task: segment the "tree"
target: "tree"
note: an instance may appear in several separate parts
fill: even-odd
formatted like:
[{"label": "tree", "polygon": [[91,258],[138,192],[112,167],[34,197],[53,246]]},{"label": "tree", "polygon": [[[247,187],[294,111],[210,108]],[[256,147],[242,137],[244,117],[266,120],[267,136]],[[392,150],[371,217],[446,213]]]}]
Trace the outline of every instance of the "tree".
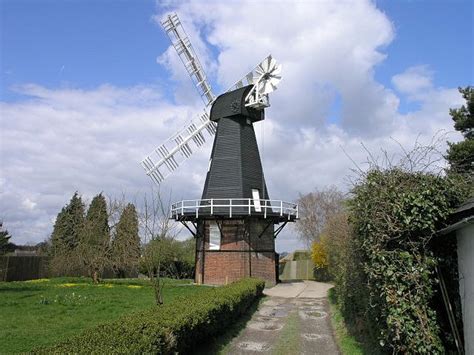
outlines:
[{"label": "tree", "polygon": [[81,197],[76,191],[67,205],[62,208],[56,219],[51,237],[51,254],[53,257],[51,261],[51,268],[53,273],[59,275],[69,274],[76,271],[77,263],[75,250],[79,243],[84,225],[85,219],[84,215],[85,207]]},{"label": "tree", "polygon": [[178,250],[177,263],[174,265],[178,267],[178,278],[194,278],[195,260],[195,249],[196,245],[194,237],[191,237],[183,241],[179,241],[179,246]]},{"label": "tree", "polygon": [[50,241],[47,239],[37,244],[36,243],[35,248],[37,252],[37,255],[42,256],[46,256],[51,254],[50,250],[51,248]]},{"label": "tree", "polygon": [[85,207],[81,197],[76,190],[68,205],[65,206],[59,213],[56,219],[51,238],[53,253],[57,254],[66,251],[72,251],[79,243],[81,233],[84,226],[84,215]]},{"label": "tree", "polygon": [[[151,262],[153,268],[153,273],[156,274],[159,268],[160,275],[173,278],[190,278],[193,276],[195,257],[195,243],[192,237],[183,241],[178,240],[172,235],[164,235],[149,241],[144,247],[144,254],[146,257],[142,258],[141,267],[143,273],[149,274],[147,262]],[[149,258],[152,260],[147,260]]]},{"label": "tree", "polygon": [[107,204],[103,194],[98,194],[93,199],[88,209],[84,225],[81,232],[80,239],[77,249],[77,257],[79,261],[86,269],[88,273],[95,283],[98,283],[99,277],[109,260],[109,254],[110,238],[108,220]]},{"label": "tree", "polygon": [[452,143],[448,142],[449,147],[445,158],[447,159],[450,165],[450,170],[455,173],[466,175],[469,179],[473,180],[474,160],[474,88],[470,86],[458,89],[466,101],[466,105],[462,105],[459,109],[450,109],[450,115],[454,122],[454,128],[463,134],[464,140],[457,143]]},{"label": "tree", "polygon": [[140,217],[141,226],[144,234],[144,240],[145,246],[142,259],[142,263],[146,269],[155,293],[155,303],[159,305],[163,304],[163,291],[165,283],[161,277],[164,268],[166,272],[166,264],[173,256],[174,252],[172,246],[174,240],[177,234],[176,229],[176,225],[169,220],[168,208],[163,201],[159,192],[155,194],[152,189],[151,198],[144,196],[143,208]]},{"label": "tree", "polygon": [[140,242],[138,220],[137,210],[133,204],[129,203],[125,207],[122,212],[118,223],[115,229],[114,238],[112,242],[112,260],[113,266],[117,274],[121,277],[125,277],[126,271],[137,270],[140,254]]},{"label": "tree", "polygon": [[64,242],[67,226],[67,210],[65,205],[58,214],[53,227],[53,231],[50,238],[51,242],[51,251],[52,256],[59,255],[63,251],[64,247]]},{"label": "tree", "polygon": [[14,244],[10,243],[9,241],[11,237],[11,236],[8,231],[9,230],[3,229],[3,222],[0,221],[0,255],[6,254],[7,252],[14,251],[11,249],[14,249]]},{"label": "tree", "polygon": [[305,195],[300,195],[298,200],[300,221],[296,225],[297,230],[302,241],[304,241],[308,248],[314,242],[319,242],[321,234],[329,217],[339,212],[343,209],[344,195],[336,187],[331,186],[320,190],[318,189]]}]

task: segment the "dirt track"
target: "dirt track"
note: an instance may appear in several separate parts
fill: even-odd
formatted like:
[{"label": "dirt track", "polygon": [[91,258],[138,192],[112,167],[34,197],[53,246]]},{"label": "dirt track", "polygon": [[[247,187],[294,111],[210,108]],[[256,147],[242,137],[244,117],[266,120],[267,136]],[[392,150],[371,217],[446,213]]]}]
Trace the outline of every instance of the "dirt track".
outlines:
[{"label": "dirt track", "polygon": [[329,307],[327,299],[327,290],[332,286],[327,284],[310,281],[280,284],[264,292],[268,297],[261,305],[240,335],[232,341],[228,354],[339,354],[330,323],[329,314]]}]

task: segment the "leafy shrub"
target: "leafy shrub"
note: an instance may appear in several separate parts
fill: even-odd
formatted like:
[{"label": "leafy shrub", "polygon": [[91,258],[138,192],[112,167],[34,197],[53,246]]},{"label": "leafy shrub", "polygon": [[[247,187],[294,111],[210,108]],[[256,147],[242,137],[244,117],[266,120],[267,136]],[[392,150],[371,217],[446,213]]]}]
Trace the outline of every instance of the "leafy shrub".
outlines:
[{"label": "leafy shrub", "polygon": [[183,353],[197,343],[221,332],[241,315],[262,293],[264,286],[264,282],[257,279],[245,279],[223,287],[211,288],[195,297],[180,297],[169,303],[144,311],[128,315],[116,321],[100,325],[85,331],[80,335],[52,347],[38,349],[35,353],[125,353],[130,354],[153,353],[166,354]]},{"label": "leafy shrub", "polygon": [[327,248],[327,237],[323,235],[320,239],[320,241],[314,241],[311,246],[311,259],[314,264],[313,274],[316,281],[325,282],[329,281],[332,279],[328,269],[329,265],[329,260]]},{"label": "leafy shrub", "polygon": [[[385,170],[375,169],[367,173],[353,191],[354,197],[350,202],[350,220],[353,230],[353,238],[349,241],[353,270],[345,270],[346,275],[342,278],[336,278],[344,310],[349,319],[362,321],[362,327],[370,334],[376,334],[381,350],[397,353],[424,353],[435,354],[443,352],[439,326],[437,322],[435,309],[430,308],[437,280],[434,271],[437,261],[428,245],[434,233],[445,225],[449,215],[465,196],[463,188],[453,179],[422,172],[411,172],[396,168]],[[340,284],[341,280],[347,284]]]},{"label": "leafy shrub", "polygon": [[192,238],[182,241],[171,238],[163,238],[150,241],[144,248],[144,254],[148,257],[142,257],[139,264],[139,271],[144,274],[148,275],[150,267],[154,269],[155,273],[159,268],[160,276],[174,278],[193,278],[194,274],[195,260],[195,240]]},{"label": "leafy shrub", "polygon": [[328,257],[324,240],[320,240],[322,241],[316,241],[312,243],[311,252],[311,258],[314,263],[316,268],[319,269],[326,268],[328,265]]}]

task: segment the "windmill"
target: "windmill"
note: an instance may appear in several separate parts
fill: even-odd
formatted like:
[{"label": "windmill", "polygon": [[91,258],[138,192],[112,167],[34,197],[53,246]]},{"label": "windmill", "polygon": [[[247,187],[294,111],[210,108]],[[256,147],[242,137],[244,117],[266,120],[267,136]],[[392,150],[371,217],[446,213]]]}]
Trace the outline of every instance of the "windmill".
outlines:
[{"label": "windmill", "polygon": [[206,143],[206,139],[215,136],[209,166],[201,199],[180,201],[171,205],[171,218],[182,223],[196,238],[196,274],[195,279],[196,283],[223,284],[248,276],[260,277],[273,285],[278,279],[278,256],[275,252],[275,238],[288,223],[298,219],[298,206],[293,203],[269,199],[253,124],[264,119],[264,109],[270,106],[269,94],[275,90],[281,78],[281,65],[270,55],[224,93],[217,97],[213,93],[201,64],[177,15],[169,13],[161,23],[206,106],[198,117],[159,146],[141,162],[146,173],[158,186],[198,149]]}]

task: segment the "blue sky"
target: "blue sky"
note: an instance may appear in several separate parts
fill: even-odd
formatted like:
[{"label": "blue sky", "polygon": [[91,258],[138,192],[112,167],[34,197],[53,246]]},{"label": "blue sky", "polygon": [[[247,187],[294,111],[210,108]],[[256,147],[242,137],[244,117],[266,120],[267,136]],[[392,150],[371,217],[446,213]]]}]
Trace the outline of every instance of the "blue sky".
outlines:
[{"label": "blue sky", "polygon": [[449,0],[442,1],[438,0],[430,1],[402,0],[392,1],[385,0],[375,2],[388,16],[395,25],[396,37],[387,49],[389,55],[386,60],[377,71],[377,77],[384,82],[392,75],[415,63],[422,64],[428,63],[436,75],[436,84],[440,86],[465,85],[472,84],[473,78],[473,21],[474,9],[472,1]]},{"label": "blue sky", "polygon": [[[376,78],[389,86],[391,76],[407,67],[416,63],[423,65],[429,62],[429,67],[435,74],[435,85],[445,87],[472,85],[474,77],[474,50],[473,37],[474,29],[473,24],[474,6],[472,1],[448,0],[423,1],[419,0],[382,0],[375,3],[387,14],[394,24],[397,38],[387,47],[388,57],[376,71]],[[401,110],[405,111],[404,105],[411,105],[403,100]]]},{"label": "blue sky", "polygon": [[[266,119],[255,125],[269,192],[273,199],[295,201],[300,194],[330,185],[349,191],[353,162],[364,168],[368,149],[377,157],[384,151],[395,157],[416,145],[438,141],[440,153],[446,148],[446,140],[456,141],[462,137],[454,131],[448,110],[464,103],[456,88],[473,83],[473,1],[381,1],[359,0],[333,1],[223,1],[185,0],[181,1],[65,0],[1,0],[0,159],[0,216],[16,243],[38,243],[49,236],[57,213],[77,190],[87,202],[100,191],[110,197],[125,196],[139,205],[143,193],[149,192],[150,184],[139,163],[142,158],[175,132],[203,106],[166,36],[157,22],[168,11],[176,11],[201,58],[216,94],[244,75],[270,52],[283,66],[283,79],[271,98],[272,106],[266,110]],[[174,200],[200,198],[211,147],[209,142],[162,184],[162,192]],[[277,238],[277,251],[289,251],[302,246],[290,227]]]},{"label": "blue sky", "polygon": [[[159,6],[153,1],[69,0],[65,1],[51,0],[2,0],[2,45],[2,100],[12,100],[16,95],[8,90],[11,86],[32,82],[50,87],[69,86],[80,88],[90,88],[105,83],[121,86],[149,83],[158,84],[169,83],[169,76],[162,66],[156,64],[156,59],[169,45],[167,37],[152,18]],[[382,51],[388,54],[387,59],[375,68],[375,76],[383,85],[391,86],[390,80],[393,75],[402,71],[408,66],[429,63],[430,68],[435,74],[435,85],[446,87],[467,85],[473,82],[473,2],[457,0],[433,1],[402,0],[394,1],[382,0],[376,2],[377,7],[385,12],[394,25],[397,37]],[[402,105],[410,104],[402,100]]]},{"label": "blue sky", "polygon": [[[156,57],[168,47],[167,37],[151,19],[155,9],[155,3],[151,1],[31,1],[24,0],[15,1],[2,1],[2,73],[4,89],[12,85],[33,82],[50,87],[70,85],[74,87],[89,88],[105,83],[121,86],[130,86],[139,83],[154,83],[166,80],[166,74],[156,62]],[[4,90],[1,95],[6,99],[12,98]]]}]

